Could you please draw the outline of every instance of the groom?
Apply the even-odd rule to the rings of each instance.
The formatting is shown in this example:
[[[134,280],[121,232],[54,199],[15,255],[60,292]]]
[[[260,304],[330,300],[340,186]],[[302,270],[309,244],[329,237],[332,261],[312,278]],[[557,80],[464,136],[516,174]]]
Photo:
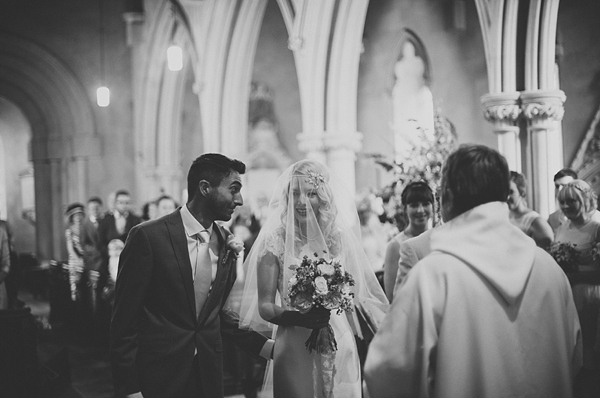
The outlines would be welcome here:
[[[200,156],[193,162],[188,174],[188,203],[169,215],[138,225],[131,230],[120,259],[111,329],[111,358],[116,396],[176,398],[191,397],[215,398],[223,397],[222,339],[229,339],[250,353],[270,359],[273,341],[255,332],[239,329],[237,319],[223,308],[236,278],[235,260],[240,247],[229,232],[214,221],[229,221],[235,208],[243,204],[241,176],[245,171],[245,164],[219,154],[210,153]]]

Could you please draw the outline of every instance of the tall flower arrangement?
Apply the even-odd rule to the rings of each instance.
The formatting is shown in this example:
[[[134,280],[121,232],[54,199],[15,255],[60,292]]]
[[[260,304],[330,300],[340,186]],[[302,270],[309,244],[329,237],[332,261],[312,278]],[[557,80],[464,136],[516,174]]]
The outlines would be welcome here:
[[[378,195],[383,197],[384,201],[393,201],[392,205],[387,206],[388,212],[396,206],[396,212],[400,210],[400,195],[405,186],[414,181],[427,180],[435,194],[441,182],[442,167],[445,160],[457,148],[457,138],[454,126],[447,118],[437,113],[434,119],[434,131],[419,129],[415,137],[407,141],[406,156],[400,161],[386,159],[383,155],[377,154],[371,155],[377,164],[381,166],[388,172],[393,173],[393,182],[381,188]],[[394,218],[394,214],[388,214],[388,218]],[[435,207],[439,213],[439,206]]]

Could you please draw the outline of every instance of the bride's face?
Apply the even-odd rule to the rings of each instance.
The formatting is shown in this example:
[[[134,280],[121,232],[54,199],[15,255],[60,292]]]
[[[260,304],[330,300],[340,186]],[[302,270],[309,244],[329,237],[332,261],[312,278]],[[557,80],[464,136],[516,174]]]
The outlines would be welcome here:
[[[308,213],[308,208],[311,207],[315,215],[318,219],[319,212],[320,200],[314,187],[306,178],[295,178],[292,187],[292,194],[294,210],[296,218],[300,221],[306,220]]]

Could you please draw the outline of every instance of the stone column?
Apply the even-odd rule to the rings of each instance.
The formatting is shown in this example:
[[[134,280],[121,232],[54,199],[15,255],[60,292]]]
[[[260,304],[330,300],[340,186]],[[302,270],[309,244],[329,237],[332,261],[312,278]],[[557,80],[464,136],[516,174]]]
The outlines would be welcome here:
[[[298,142],[298,146],[301,151],[305,152],[307,158],[317,160],[325,164],[327,163],[327,157],[326,157],[324,141],[323,142],[324,132],[312,133],[308,133],[304,132],[297,135]]]
[[[69,198],[68,202],[78,202],[85,203],[89,185],[88,176],[88,161],[86,156],[76,156],[70,159],[68,173],[68,180]]]
[[[362,133],[355,132],[326,133],[324,137],[324,146],[327,153],[328,166],[337,178],[340,178],[342,186],[347,190],[347,194],[354,198],[356,192],[355,169],[356,153],[362,149]]]
[[[164,189],[165,194],[172,196],[176,201],[180,202],[181,200],[180,196],[182,190],[181,183],[182,175],[184,175],[180,167],[176,165],[162,165],[155,168],[155,179],[158,187]]]
[[[521,154],[521,147],[519,135],[520,131],[517,121],[521,111],[519,104],[520,92],[509,92],[507,93],[490,93],[482,96],[481,100],[485,108],[484,115],[485,119],[493,125],[493,130],[497,137],[499,151],[506,159],[511,170],[521,172],[522,167]]]
[[[553,211],[555,206],[553,176],[563,166],[562,141],[562,134],[559,128],[559,123],[562,119],[564,114],[563,104],[566,99],[564,92],[560,90],[534,90],[521,92],[522,112],[527,121],[527,127],[530,146],[529,156],[531,167],[531,175],[529,179],[529,184],[533,200],[532,207],[545,218]]]

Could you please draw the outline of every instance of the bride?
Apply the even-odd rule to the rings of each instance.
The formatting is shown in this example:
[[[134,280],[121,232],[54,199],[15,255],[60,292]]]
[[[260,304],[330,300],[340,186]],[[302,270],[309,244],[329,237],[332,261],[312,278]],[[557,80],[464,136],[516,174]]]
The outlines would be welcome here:
[[[240,311],[241,324],[259,331],[273,331],[275,338],[272,372],[273,397],[308,398],[319,397],[361,398],[361,368],[354,335],[364,338],[357,316],[361,315],[375,328],[387,309],[387,300],[361,247],[359,240],[359,222],[353,198],[336,186],[339,179],[331,178],[325,166],[313,160],[303,160],[289,167],[277,181],[268,217],[245,263],[246,277]],[[291,265],[299,265],[304,255],[314,258],[315,253],[320,257],[339,260],[341,264],[354,278],[354,303],[360,311],[339,314],[320,308],[301,313],[291,308],[287,300],[288,282],[292,276]],[[331,354],[309,353],[304,344],[313,330],[325,327],[328,323],[333,327],[338,350]],[[270,380],[265,387],[270,389]]]

